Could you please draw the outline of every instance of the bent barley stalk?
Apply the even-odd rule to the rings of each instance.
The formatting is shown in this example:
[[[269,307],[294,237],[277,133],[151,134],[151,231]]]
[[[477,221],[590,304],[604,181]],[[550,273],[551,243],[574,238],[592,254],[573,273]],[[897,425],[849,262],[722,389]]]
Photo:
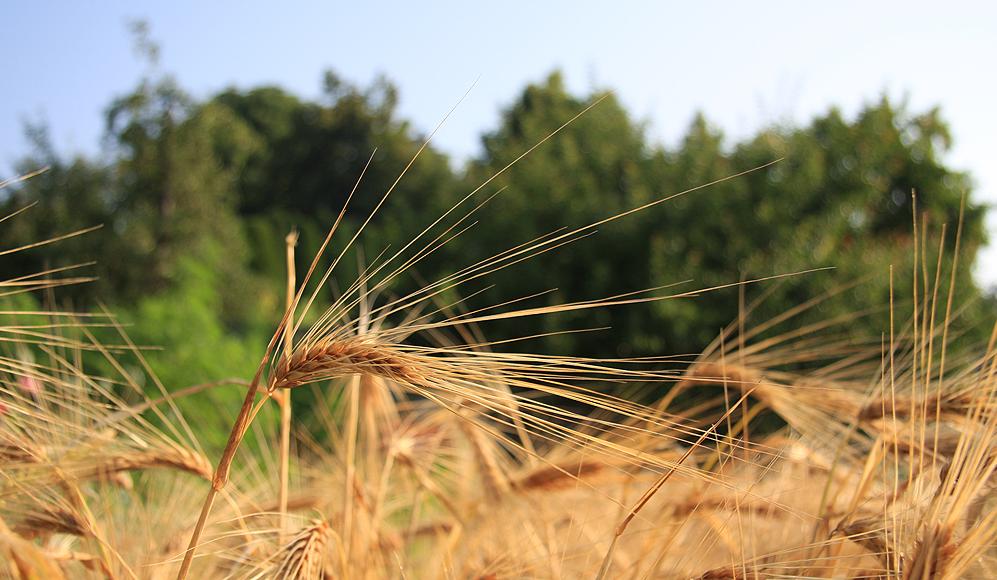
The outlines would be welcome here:
[[[380,271],[461,204],[513,164],[517,159],[482,184],[380,266],[364,276],[324,315],[311,334],[325,336],[309,342],[290,357],[282,356],[267,384],[266,397],[281,389],[291,388],[318,380],[368,373],[395,381],[418,394],[440,401],[431,394],[433,390],[454,391],[446,385],[455,377],[463,379],[464,385],[455,393],[461,397],[481,399],[482,394],[469,391],[468,383],[488,383],[488,371],[464,358],[459,362],[471,365],[471,380],[460,365],[425,356],[417,357],[391,350],[390,342],[372,343],[343,338],[342,334],[329,330],[352,304],[348,298],[365,286],[368,277]],[[286,311],[267,348],[244,400],[214,474],[211,487],[204,501],[177,576],[181,580],[188,574],[203,531],[216,497],[227,484],[235,455],[258,409],[254,407],[255,396],[268,364],[291,320],[302,320],[295,312],[321,257],[340,223],[352,198],[352,192],[316,255],[290,307]],[[425,288],[413,304],[405,297],[378,315],[381,319],[394,311],[410,309],[441,292],[440,286],[451,288],[522,260],[565,244],[601,225],[653,207],[674,198],[769,166],[774,162],[649,202],[559,235],[543,236]],[[630,377],[647,380],[657,378],[654,374],[595,367],[594,362],[577,359],[552,359],[531,372],[525,363],[537,357],[522,357],[515,361],[521,374],[519,386],[534,387],[546,386],[545,392],[566,392],[556,381],[580,379],[567,374],[588,370],[603,379]],[[575,311],[663,300],[661,296],[636,297],[631,293],[608,299],[474,317],[451,319],[439,324],[411,324],[398,330],[395,336],[406,336],[418,331],[470,325],[482,321],[541,315],[562,311]],[[416,153],[321,279],[315,292],[325,283],[335,267],[428,144],[428,139]],[[413,265],[439,242],[438,237],[391,273],[380,284],[385,283]],[[520,159],[592,107],[594,103],[521,155]],[[316,296],[314,292],[303,305],[306,312]],[[359,324],[355,321],[339,329]],[[586,396],[590,403],[597,398]],[[289,336],[294,334],[295,322]]]
[[[326,547],[331,534],[329,524],[325,521],[317,521],[299,531],[281,550],[277,557],[277,562],[272,573],[272,577],[291,580],[318,580],[324,576],[323,572],[326,565]]]
[[[392,352],[388,346],[368,343],[359,340],[343,339],[326,339],[308,347],[300,349],[289,357],[282,357],[276,365],[276,370],[270,380],[269,390],[289,389],[309,383],[353,375],[363,375],[367,374],[402,383],[419,382],[420,377],[416,370],[417,361],[406,360],[404,354]]]

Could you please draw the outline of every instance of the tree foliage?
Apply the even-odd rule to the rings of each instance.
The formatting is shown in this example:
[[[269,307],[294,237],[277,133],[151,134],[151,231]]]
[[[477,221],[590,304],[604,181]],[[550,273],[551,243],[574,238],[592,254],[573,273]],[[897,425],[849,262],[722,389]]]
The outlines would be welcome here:
[[[947,223],[950,249],[963,195],[970,193],[968,177],[945,166],[940,158],[952,141],[937,109],[917,116],[885,99],[865,106],[851,122],[834,109],[803,127],[773,127],[744,142],[728,145],[722,133],[697,114],[679,145],[672,149],[649,143],[642,130],[613,97],[599,91],[582,99],[568,94],[557,74],[530,88],[504,114],[499,128],[484,138],[485,154],[468,171],[474,181],[490,175],[591,103],[602,101],[501,177],[507,186],[482,233],[488,249],[540,236],[559,226],[579,226],[706,183],[724,180],[708,188],[680,196],[650,210],[603,227],[597,236],[577,243],[574,248],[543,259],[544,267],[523,267],[504,276],[503,299],[512,287],[525,296],[557,286],[549,301],[587,299],[610,296],[630,290],[675,285],[674,293],[826,266],[835,271],[804,275],[781,282],[755,314],[764,319],[860,278],[865,281],[845,299],[831,300],[810,316],[828,318],[856,311],[856,303],[885,311],[889,301],[889,270],[895,266],[896,300],[910,299],[913,251],[912,192],[917,192],[919,218],[936,226]],[[631,309],[587,315],[567,324],[613,325],[615,339],[608,344],[604,336],[583,334],[547,338],[548,347],[571,352],[647,355],[696,351],[739,314],[738,289],[655,303],[648,311]],[[967,267],[985,238],[982,208],[969,201],[964,219],[962,268],[957,288],[964,299],[980,295]],[[859,323],[854,330],[876,336],[887,320],[881,314]],[[522,335],[548,331],[549,318],[530,329],[515,323]]]
[[[943,162],[952,138],[938,109],[916,114],[885,98],[867,105],[852,119],[833,109],[804,126],[772,126],[733,144],[701,114],[695,117],[680,142],[671,148],[648,140],[645,129],[610,92],[571,95],[558,73],[525,88],[482,141],[483,153],[460,170],[430,145],[396,185],[396,179],[426,140],[397,114],[398,90],[384,78],[362,88],[327,72],[321,99],[309,101],[272,86],[226,90],[199,102],[156,68],[154,54],[146,45],[151,70],[133,90],[108,107],[105,155],[62,159],[49,144],[43,127],[31,128],[36,150],[20,165],[26,170],[48,165],[51,170],[16,187],[1,201],[5,213],[39,200],[41,210],[4,224],[0,236],[8,248],[103,222],[106,231],[75,241],[72,251],[39,248],[10,262],[13,273],[101,259],[99,283],[66,294],[78,302],[100,297],[131,316],[155,320],[158,330],[142,330],[140,338],[176,353],[156,360],[179,383],[187,376],[238,372],[232,365],[218,365],[210,352],[199,363],[197,341],[183,343],[184,308],[196,304],[188,324],[203,337],[225,337],[228,361],[250,360],[254,350],[239,341],[257,340],[277,316],[283,300],[283,236],[292,226],[301,230],[300,266],[311,257],[373,155],[346,216],[345,232],[353,232],[392,187],[392,197],[371,223],[367,255],[404,243],[453,204],[574,117],[553,137],[506,170],[478,194],[478,201],[496,193],[472,230],[418,266],[421,279],[436,279],[497,252],[562,228],[580,227],[709,182],[721,182],[599,227],[597,234],[492,275],[479,299],[485,305],[549,291],[532,299],[534,305],[599,298],[648,288],[673,293],[821,267],[836,268],[765,285],[767,297],[755,314],[767,318],[856,280],[863,280],[845,299],[831,300],[808,316],[827,319],[854,311],[859,303],[882,311],[852,325],[853,331],[876,337],[884,327],[892,264],[896,301],[910,299],[914,244],[911,193],[915,191],[919,215],[935,234],[944,222],[951,248],[963,196],[971,193],[971,181]],[[497,339],[571,329],[613,326],[612,333],[557,334],[541,339],[540,349],[583,355],[657,355],[696,352],[738,314],[742,298],[736,288],[635,307],[497,323],[484,330]],[[982,297],[970,274],[977,249],[985,242],[982,207],[969,195],[965,210],[958,292],[963,300]],[[978,300],[963,316],[962,330],[970,331],[993,317],[987,302]],[[748,302],[763,291],[752,286],[746,289]],[[418,281],[400,281],[397,292]],[[937,246],[923,244],[933,257]]]

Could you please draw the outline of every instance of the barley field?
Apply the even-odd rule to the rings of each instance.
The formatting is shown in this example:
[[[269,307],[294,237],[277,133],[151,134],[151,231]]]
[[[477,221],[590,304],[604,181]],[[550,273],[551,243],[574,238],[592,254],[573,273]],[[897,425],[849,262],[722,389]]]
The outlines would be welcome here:
[[[997,4],[971,0],[880,2],[691,2],[564,0],[491,2],[56,2],[37,0],[2,5],[0,108],[0,580],[518,580],[997,579],[997,163],[996,77]]]
[[[909,228],[913,238],[913,275],[902,278],[889,269],[890,302],[855,305],[854,312],[800,325],[794,321],[851,288],[845,280],[771,318],[754,316],[768,289],[811,272],[787,272],[723,285],[740,292],[739,314],[696,356],[582,357],[530,353],[528,341],[489,341],[486,323],[610,309],[641,309],[662,301],[691,299],[719,288],[641,290],[594,300],[533,307],[510,302],[469,309],[460,294],[467,283],[550,252],[574,252],[574,242],[610,222],[625,220],[675,198],[670,195],[494,252],[485,260],[455,265],[449,274],[401,296],[386,291],[390,284],[448,242],[483,209],[467,196],[396,248],[362,259],[358,275],[328,290],[366,232],[358,227],[344,244],[334,243],[342,212],[306,271],[295,271],[296,233],[283,240],[287,269],[285,305],[254,376],[190,386],[163,384],[146,361],[148,351],[108,309],[11,308],[0,313],[0,574],[8,578],[474,578],[987,578],[996,575],[997,327],[987,343],[970,343],[951,328],[963,310],[956,293],[961,222],[940,230],[925,223],[914,201]],[[183,402],[218,388],[245,393],[242,406],[219,410],[231,428],[224,446],[206,446],[202,424],[185,416]],[[2,295],[54,295],[89,278],[66,266],[0,282]],[[862,340],[843,331],[872,309],[888,312],[889,325]],[[36,241],[37,245],[67,245],[101,233],[83,230]],[[3,218],[0,229],[43,210],[28,206]],[[292,412],[292,401],[313,411],[305,423]],[[893,290],[904,286],[914,301],[893,302]],[[390,211],[390,188],[372,212]],[[681,195],[711,195],[707,183]],[[30,251],[34,245],[2,249],[4,255]]]

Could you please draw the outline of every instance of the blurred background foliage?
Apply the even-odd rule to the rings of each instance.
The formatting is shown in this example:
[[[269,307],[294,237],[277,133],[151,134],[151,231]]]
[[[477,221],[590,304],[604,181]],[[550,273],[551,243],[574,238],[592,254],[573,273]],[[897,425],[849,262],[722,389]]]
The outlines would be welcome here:
[[[833,109],[804,126],[772,126],[745,140],[732,143],[701,114],[694,119],[681,142],[671,148],[649,140],[646,129],[610,92],[571,95],[557,72],[529,87],[502,113],[498,127],[482,137],[482,154],[459,167],[431,144],[401,181],[363,241],[364,256],[401,246],[452,205],[586,107],[601,102],[480,190],[476,202],[501,191],[482,211],[475,226],[420,264],[415,275],[397,281],[390,291],[400,293],[558,228],[586,225],[633,207],[781,159],[773,166],[697,191],[599,228],[599,234],[496,273],[462,292],[484,291],[471,304],[480,306],[556,289],[526,303],[533,306],[602,297],[680,283],[664,292],[679,292],[832,265],[834,269],[747,288],[747,298],[768,293],[752,316],[761,321],[857,280],[862,283],[797,320],[799,325],[871,308],[876,312],[849,324],[846,330],[875,341],[888,327],[889,267],[894,266],[898,304],[910,303],[913,250],[911,191],[934,236],[927,246],[934,257],[941,223],[948,224],[947,243],[952,248],[962,196],[967,195],[957,291],[963,310],[956,327],[963,336],[985,336],[993,319],[993,304],[970,276],[975,255],[985,240],[984,207],[973,200],[969,177],[946,166],[942,157],[952,141],[940,110],[915,112],[886,99],[870,103],[853,119]],[[157,68],[155,47],[144,46],[150,69],[133,90],[108,104],[105,145],[100,156],[63,158],[53,150],[44,125],[27,127],[35,148],[19,164],[24,173],[48,166],[48,172],[6,190],[0,200],[4,215],[37,200],[39,207],[2,225],[0,244],[8,248],[101,223],[103,232],[3,257],[6,277],[97,259],[98,281],[60,291],[60,305],[91,308],[99,300],[121,316],[136,343],[161,347],[147,356],[169,389],[227,377],[250,377],[284,304],[284,235],[293,227],[299,229],[298,269],[304,271],[372,154],[371,164],[347,213],[343,239],[365,219],[426,138],[397,113],[398,91],[387,78],[358,87],[327,71],[321,97],[311,102],[275,86],[228,90],[198,101]],[[736,288],[640,306],[495,322],[483,330],[494,341],[567,329],[613,327],[605,332],[550,335],[522,348],[582,356],[636,356],[696,353],[737,316],[742,298]],[[338,273],[332,284],[345,288],[356,274],[359,257]]]

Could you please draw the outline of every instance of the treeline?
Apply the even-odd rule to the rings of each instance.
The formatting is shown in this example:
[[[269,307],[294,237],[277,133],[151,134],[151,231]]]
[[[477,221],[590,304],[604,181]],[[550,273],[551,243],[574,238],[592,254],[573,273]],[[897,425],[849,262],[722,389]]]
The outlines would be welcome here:
[[[332,284],[347,287],[359,267],[388,247],[398,248],[438,216],[596,100],[601,102],[475,193],[473,204],[489,199],[472,228],[436,252],[390,290],[400,292],[557,229],[585,225],[649,202],[779,160],[772,166],[696,191],[598,228],[598,234],[486,277],[471,303],[480,307],[538,293],[528,304],[539,305],[598,298],[672,285],[658,293],[679,293],[761,277],[823,267],[836,268],[747,288],[745,297],[736,288],[639,306],[494,323],[483,330],[493,340],[561,331],[612,326],[611,331],[549,335],[534,342],[530,349],[593,356],[640,356],[697,352],[738,315],[740,306],[766,294],[751,316],[761,321],[857,281],[861,283],[799,319],[798,324],[868,309],[875,311],[848,324],[848,331],[877,339],[885,328],[890,265],[894,266],[895,302],[910,301],[913,250],[912,195],[934,238],[924,248],[934,257],[941,225],[946,223],[948,248],[953,245],[963,194],[967,194],[956,289],[964,305],[957,331],[976,333],[994,314],[970,275],[977,250],[985,241],[982,206],[973,199],[969,177],[946,166],[941,158],[952,138],[938,110],[914,113],[886,98],[868,105],[850,119],[834,108],[803,126],[772,126],[743,141],[732,143],[702,115],[694,119],[677,147],[651,142],[644,127],[611,93],[571,94],[557,72],[524,90],[503,112],[498,126],[483,137],[483,153],[459,169],[431,144],[419,157],[372,222],[360,256],[351,256]],[[304,269],[373,154],[347,215],[345,232],[356,230],[422,145],[425,137],[397,114],[397,89],[385,79],[359,87],[327,72],[321,98],[311,102],[275,86],[226,90],[205,100],[194,100],[167,76],[152,74],[107,107],[105,148],[100,156],[65,158],[56,153],[42,127],[31,128],[35,149],[19,166],[24,172],[48,165],[49,171],[9,190],[0,200],[4,214],[37,200],[40,206],[0,226],[0,240],[5,248],[100,223],[104,230],[66,243],[5,257],[8,276],[97,259],[98,282],[60,291],[59,298],[79,306],[100,299],[135,325],[129,332],[140,342],[166,348],[150,355],[166,382],[179,386],[226,375],[246,376],[253,367],[283,306],[284,236],[293,227],[300,229],[299,268]]]

